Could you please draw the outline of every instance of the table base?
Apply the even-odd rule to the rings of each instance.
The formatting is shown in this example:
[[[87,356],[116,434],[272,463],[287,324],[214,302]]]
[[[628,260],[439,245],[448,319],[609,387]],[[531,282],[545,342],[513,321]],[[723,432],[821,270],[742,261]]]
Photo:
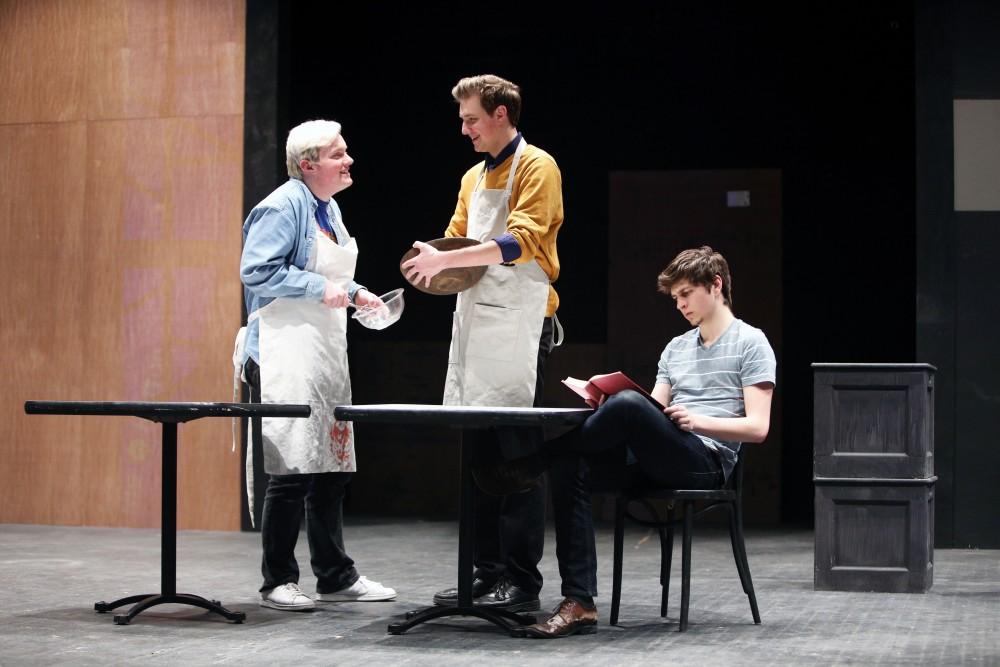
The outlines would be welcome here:
[[[221,615],[231,622],[242,623],[246,617],[246,613],[231,611],[222,606],[218,600],[211,600],[192,594],[144,594],[125,597],[109,603],[102,601],[94,603],[95,612],[105,613],[119,607],[134,603],[133,607],[125,614],[116,614],[113,620],[116,625],[128,625],[135,616],[151,607],[162,604],[184,604],[202,608]]]
[[[415,626],[434,619],[451,616],[471,616],[480,618],[491,622],[505,630],[513,637],[524,637],[523,626],[536,623],[537,618],[532,614],[521,614],[501,609],[492,609],[480,607],[452,606],[440,606],[437,605],[406,612],[406,621],[388,624],[388,634],[397,635],[403,634]]]

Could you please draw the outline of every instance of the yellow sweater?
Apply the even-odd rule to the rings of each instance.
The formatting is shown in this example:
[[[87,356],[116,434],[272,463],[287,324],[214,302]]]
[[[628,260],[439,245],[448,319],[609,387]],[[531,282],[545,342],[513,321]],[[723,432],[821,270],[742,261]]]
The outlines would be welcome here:
[[[556,241],[558,232],[563,222],[563,206],[560,171],[554,159],[541,149],[529,144],[524,149],[515,174],[509,206],[510,212],[507,222],[507,230],[516,240],[521,249],[521,256],[513,262],[520,263],[536,260],[552,284],[558,277],[560,269]],[[468,208],[472,194],[485,163],[481,162],[463,175],[456,208],[445,233],[447,237],[465,236],[468,228]],[[513,159],[512,155],[495,169],[486,172],[479,189],[505,189]],[[553,316],[559,305],[558,295],[550,283],[546,316]]]

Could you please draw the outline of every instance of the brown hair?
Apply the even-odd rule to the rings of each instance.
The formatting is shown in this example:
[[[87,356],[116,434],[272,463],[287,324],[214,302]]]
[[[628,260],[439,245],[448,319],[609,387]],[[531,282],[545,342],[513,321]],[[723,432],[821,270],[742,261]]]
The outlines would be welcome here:
[[[512,126],[517,127],[521,110],[521,98],[519,86],[500,77],[490,74],[486,74],[463,78],[452,88],[452,95],[456,102],[478,95],[483,108],[487,113],[492,115],[498,106],[503,105],[507,108],[507,114]]]
[[[686,281],[694,285],[700,285],[710,289],[717,275],[722,278],[722,294],[725,304],[731,308],[733,304],[731,275],[727,261],[720,253],[716,252],[709,246],[703,246],[696,249],[685,250],[678,254],[658,276],[658,291],[670,296],[672,286],[681,281]]]

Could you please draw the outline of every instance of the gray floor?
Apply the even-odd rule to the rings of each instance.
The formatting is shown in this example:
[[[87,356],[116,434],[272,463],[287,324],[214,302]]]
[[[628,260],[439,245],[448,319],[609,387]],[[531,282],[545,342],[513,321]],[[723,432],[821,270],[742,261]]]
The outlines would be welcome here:
[[[812,535],[808,532],[749,532],[747,549],[764,624],[755,626],[739,583],[726,535],[708,529],[695,534],[690,630],[677,633],[679,582],[675,574],[669,618],[658,618],[658,548],[641,528],[627,533],[625,581],[621,625],[606,625],[610,593],[610,534],[606,527],[599,533],[601,627],[596,635],[551,641],[513,639],[477,619],[434,621],[399,637],[386,634],[386,621],[428,601],[436,589],[455,580],[456,528],[451,522],[350,521],[345,531],[348,548],[363,574],[398,589],[397,602],[329,605],[312,614],[278,612],[257,606],[259,535],[242,533],[181,532],[178,537],[178,591],[213,597],[249,616],[244,625],[231,624],[193,608],[164,606],[143,613],[129,626],[114,626],[111,616],[93,612],[93,602],[159,590],[159,531],[149,530],[0,525],[0,665],[128,663],[171,664],[212,664],[219,663],[423,665],[582,663],[588,665],[676,664],[681,665],[1000,664],[1000,551],[937,550],[934,588],[928,594],[821,593],[812,590]],[[542,567],[547,582],[542,595],[543,608],[551,608],[560,598],[551,530]],[[309,563],[304,536],[299,545],[300,562]],[[302,587],[311,592],[315,579],[304,573]]]

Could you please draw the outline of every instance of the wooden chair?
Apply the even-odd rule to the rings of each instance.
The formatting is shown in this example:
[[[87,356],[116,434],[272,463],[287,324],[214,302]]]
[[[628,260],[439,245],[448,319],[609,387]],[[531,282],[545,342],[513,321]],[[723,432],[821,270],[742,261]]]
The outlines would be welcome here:
[[[742,448],[735,467],[724,488],[707,490],[671,489],[647,489],[621,493],[616,499],[612,604],[610,620],[611,625],[617,625],[620,602],[625,518],[642,525],[657,528],[660,537],[661,555],[660,581],[662,589],[660,616],[666,617],[673,546],[673,531],[675,526],[682,525],[682,592],[679,631],[687,630],[690,592],[691,540],[694,517],[718,507],[726,507],[729,513],[729,528],[733,552],[744,592],[748,597],[755,625],[761,623],[747,559],[743,533],[742,510],[742,482],[745,448]],[[637,502],[647,508],[652,519],[638,517],[629,511],[629,504]],[[667,500],[668,505],[667,516],[664,520],[650,502],[651,499]],[[681,510],[682,518],[673,519],[673,509]],[[707,502],[705,506],[695,511],[694,503]]]

